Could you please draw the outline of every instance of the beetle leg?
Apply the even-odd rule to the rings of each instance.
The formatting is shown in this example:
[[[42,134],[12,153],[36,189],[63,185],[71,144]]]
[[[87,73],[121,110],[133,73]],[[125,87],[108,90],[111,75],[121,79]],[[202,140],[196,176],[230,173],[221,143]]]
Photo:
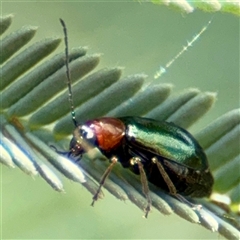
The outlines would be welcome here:
[[[160,162],[156,157],[153,157],[152,160],[153,163],[156,164],[160,173],[163,178],[169,189],[169,191],[172,195],[176,196],[177,195],[177,191],[176,188],[173,183],[169,176]]]
[[[153,163],[156,164],[160,173],[163,178],[169,189],[170,194],[174,196],[180,200],[181,202],[185,202],[187,201],[184,197],[177,193],[176,187],[175,186],[167,173],[159,160],[155,157],[153,157],[152,160]]]
[[[145,209],[145,216],[143,217],[147,218],[149,211],[150,213],[152,202],[149,193],[150,192],[149,189],[148,183],[145,171],[144,170],[142,162],[141,164],[141,159],[138,157],[134,157],[130,159],[130,163],[131,165],[138,164],[139,171],[140,173],[140,177],[142,185],[142,191],[146,197],[148,203],[146,208]]]
[[[153,159],[152,157],[152,162],[157,165],[158,169],[159,169],[160,173],[162,176],[169,189],[170,194],[171,194],[176,197],[176,198],[182,202],[187,204],[192,207],[192,208],[197,210],[201,209],[202,206],[200,205],[196,205],[190,202],[184,197],[178,193],[177,192],[176,188],[173,183],[169,176],[162,165],[160,161],[155,157]]]
[[[118,158],[114,156],[114,157],[111,158],[111,163],[106,170],[102,176],[101,180],[100,180],[98,189],[96,193],[94,194],[92,204],[91,202],[91,206],[94,206],[95,201],[97,201],[99,197],[99,193],[101,192],[101,189],[103,186],[107,177],[108,177],[114,166],[118,161]]]

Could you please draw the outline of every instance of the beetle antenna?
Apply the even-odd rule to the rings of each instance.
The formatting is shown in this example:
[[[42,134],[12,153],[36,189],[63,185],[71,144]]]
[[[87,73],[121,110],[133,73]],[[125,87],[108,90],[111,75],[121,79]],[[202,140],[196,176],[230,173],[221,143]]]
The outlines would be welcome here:
[[[65,57],[66,75],[67,79],[68,93],[71,112],[72,119],[75,126],[77,127],[78,125],[77,120],[76,122],[75,110],[74,106],[72,90],[71,83],[71,79],[69,67],[69,58],[68,45],[68,41],[67,28],[65,23],[60,17],[60,22],[63,28],[64,35],[65,49]]]

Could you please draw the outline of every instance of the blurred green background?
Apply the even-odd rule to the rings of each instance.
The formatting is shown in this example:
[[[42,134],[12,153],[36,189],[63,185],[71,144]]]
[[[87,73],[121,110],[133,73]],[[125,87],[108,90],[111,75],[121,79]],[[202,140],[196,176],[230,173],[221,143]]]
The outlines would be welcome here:
[[[68,27],[70,47],[80,46],[89,46],[89,53],[104,53],[99,67],[114,66],[125,66],[124,75],[144,72],[149,76],[147,81],[153,81],[153,76],[158,69],[160,65],[164,65],[181,50],[184,45],[214,16],[212,23],[202,36],[158,81],[171,83],[175,85],[174,92],[191,87],[196,87],[204,91],[213,91],[218,93],[218,100],[214,108],[198,125],[191,128],[192,132],[197,131],[222,114],[239,106],[239,18],[231,15],[218,13],[212,14],[199,11],[186,15],[169,9],[163,6],[157,6],[150,3],[128,2],[24,2],[1,2],[1,15],[12,13],[15,15],[13,24],[5,35],[25,25],[40,26],[33,42],[49,36],[62,36],[62,29],[59,22],[59,16],[66,21]],[[174,215],[170,216],[163,216],[154,209],[147,220],[142,218],[143,213],[128,201],[124,203],[114,198],[105,190],[105,199],[97,202],[94,208],[90,207],[91,199],[91,194],[79,185],[64,179],[66,194],[59,194],[55,192],[40,178],[33,179],[25,175],[17,169],[14,170],[1,166],[1,239],[8,239],[221,239],[218,234],[212,233],[200,226],[191,224]],[[63,42],[57,51],[64,51]]]

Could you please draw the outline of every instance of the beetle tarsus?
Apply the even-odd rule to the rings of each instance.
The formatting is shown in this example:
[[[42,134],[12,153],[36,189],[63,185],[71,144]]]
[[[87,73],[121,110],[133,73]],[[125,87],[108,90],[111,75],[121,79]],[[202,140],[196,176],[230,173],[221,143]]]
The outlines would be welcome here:
[[[98,200],[99,193],[98,192],[93,196],[92,200],[93,199],[92,203],[91,204],[92,207],[94,207],[94,203]]]
[[[147,207],[145,209],[145,213],[144,218],[147,218],[149,213],[151,210],[151,204],[148,203]]]
[[[200,204],[196,204],[192,203],[186,199],[186,198],[179,194],[175,194],[177,195],[174,195],[177,199],[183,203],[187,204],[189,206],[194,210],[199,211],[202,209],[202,205]]]

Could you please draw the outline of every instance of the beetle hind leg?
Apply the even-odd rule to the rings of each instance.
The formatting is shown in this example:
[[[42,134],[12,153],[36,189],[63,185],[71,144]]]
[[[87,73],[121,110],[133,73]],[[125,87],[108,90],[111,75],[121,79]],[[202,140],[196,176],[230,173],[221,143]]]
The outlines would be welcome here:
[[[175,186],[167,173],[159,160],[155,157],[153,157],[152,160],[153,163],[156,164],[159,171],[164,180],[167,185],[169,189],[170,194],[174,195],[175,196],[177,195],[177,191]]]
[[[201,209],[202,206],[200,205],[196,205],[188,201],[185,197],[178,193],[177,192],[176,188],[169,176],[162,165],[160,161],[155,157],[153,157],[152,160],[153,163],[156,164],[159,171],[164,180],[168,187],[170,194],[177,198],[179,201],[185,203],[194,209],[198,210]]]

